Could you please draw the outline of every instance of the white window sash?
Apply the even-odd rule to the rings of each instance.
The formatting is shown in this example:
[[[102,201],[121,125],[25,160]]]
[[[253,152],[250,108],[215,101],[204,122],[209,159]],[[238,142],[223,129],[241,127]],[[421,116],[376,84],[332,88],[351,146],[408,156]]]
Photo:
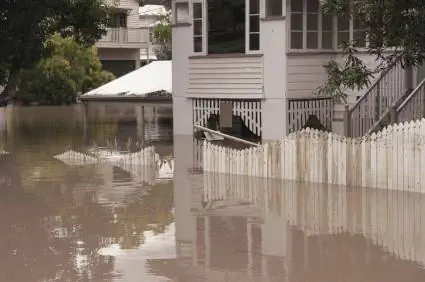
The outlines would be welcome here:
[[[323,49],[323,23],[322,19],[323,13],[319,10],[318,21],[318,49],[307,49],[307,0],[300,0],[303,1],[302,20],[303,27],[302,30],[302,49],[295,49],[291,48],[292,42],[291,44],[292,30],[291,23],[292,9],[290,5],[291,1],[287,0],[286,11],[286,16],[288,20],[287,35],[287,47],[290,52],[321,52],[338,51],[338,28],[337,24],[338,20],[337,16],[333,16],[332,35],[333,33],[333,49]],[[354,33],[358,30],[354,30],[354,22],[353,18],[350,18],[349,23],[349,40],[352,42],[354,39]],[[361,51],[366,49],[368,45],[368,39],[366,34],[366,47],[359,47],[358,49]]]
[[[207,12],[206,1],[208,0],[193,0],[191,1],[190,12],[190,16],[192,20],[192,47],[191,45],[193,55],[198,56],[206,55],[207,53],[207,42],[208,38],[207,29]],[[193,18],[194,20],[193,4],[194,4],[199,2],[202,6],[202,52],[195,52],[194,49],[194,37],[195,39],[194,28],[195,28]]]
[[[258,14],[251,14],[250,7],[250,0],[245,0],[245,49],[245,53],[248,54],[257,54],[261,52],[261,25],[259,22],[259,32],[251,32],[250,29],[250,16],[253,15],[258,15],[258,19],[260,22],[261,14],[261,10],[262,2],[264,1],[259,0],[259,9],[260,9]],[[250,34],[259,34],[259,46],[260,46],[259,50],[250,50]]]

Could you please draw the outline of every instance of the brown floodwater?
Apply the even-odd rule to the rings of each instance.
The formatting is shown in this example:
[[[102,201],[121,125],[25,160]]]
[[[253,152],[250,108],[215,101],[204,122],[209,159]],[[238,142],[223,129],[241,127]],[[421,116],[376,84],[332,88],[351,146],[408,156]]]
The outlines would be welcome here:
[[[144,143],[155,145],[163,159],[175,158],[174,180],[145,181],[147,177],[106,164],[69,166],[53,157],[68,150],[86,151],[95,146],[115,146],[123,149],[135,146],[138,136],[135,123],[128,111],[118,120],[106,111],[91,115],[85,128],[79,106],[42,108],[0,108],[0,149],[10,153],[0,157],[0,281],[135,281],[205,281],[376,282],[425,282],[425,195],[405,192],[304,184],[224,175],[203,174],[193,168],[202,163],[198,148],[194,147],[191,136],[172,136],[172,123],[168,111],[145,110],[146,117]]]

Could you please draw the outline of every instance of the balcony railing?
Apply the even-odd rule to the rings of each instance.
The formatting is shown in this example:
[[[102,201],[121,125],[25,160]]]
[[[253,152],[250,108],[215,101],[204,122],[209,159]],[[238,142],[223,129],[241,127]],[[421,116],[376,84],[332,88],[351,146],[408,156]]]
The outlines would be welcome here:
[[[106,34],[100,39],[98,43],[98,47],[129,47],[142,48],[149,43],[149,33],[147,28],[128,28],[121,27],[117,28],[108,28]]]

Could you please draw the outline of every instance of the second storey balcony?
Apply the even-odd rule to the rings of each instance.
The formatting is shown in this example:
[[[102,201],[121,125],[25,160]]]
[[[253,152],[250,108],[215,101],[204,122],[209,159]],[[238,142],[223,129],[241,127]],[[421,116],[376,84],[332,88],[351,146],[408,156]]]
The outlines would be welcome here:
[[[113,28],[108,28],[106,34],[98,41],[97,46],[99,48],[121,48],[136,49],[147,48],[149,41],[149,33],[148,28],[134,27],[115,27]]]

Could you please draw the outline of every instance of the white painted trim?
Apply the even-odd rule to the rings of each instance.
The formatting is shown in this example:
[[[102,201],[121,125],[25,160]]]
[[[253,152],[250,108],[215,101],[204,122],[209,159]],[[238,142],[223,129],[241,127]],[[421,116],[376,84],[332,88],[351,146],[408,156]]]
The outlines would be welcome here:
[[[264,1],[260,0],[256,0],[259,2],[259,13],[257,14],[251,14],[250,7],[250,0],[245,0],[245,6],[246,4],[245,13],[245,53],[248,54],[261,54],[261,24],[260,24],[262,16],[262,6]],[[253,33],[250,31],[250,16],[253,15],[255,16],[258,15],[259,27],[259,29],[258,34],[257,32],[253,32]],[[250,34],[257,34],[259,35],[259,50],[250,50]]]
[[[208,54],[206,49],[207,47],[206,43],[207,39],[207,19],[206,15],[207,11],[206,6],[206,0],[192,0],[190,7],[191,12],[192,30],[192,37],[191,54],[195,56],[200,56]],[[202,6],[202,21],[201,19],[202,25],[202,52],[195,52],[194,49],[194,37],[195,39],[194,30],[195,29],[194,18],[193,5],[197,3],[200,3]]]

